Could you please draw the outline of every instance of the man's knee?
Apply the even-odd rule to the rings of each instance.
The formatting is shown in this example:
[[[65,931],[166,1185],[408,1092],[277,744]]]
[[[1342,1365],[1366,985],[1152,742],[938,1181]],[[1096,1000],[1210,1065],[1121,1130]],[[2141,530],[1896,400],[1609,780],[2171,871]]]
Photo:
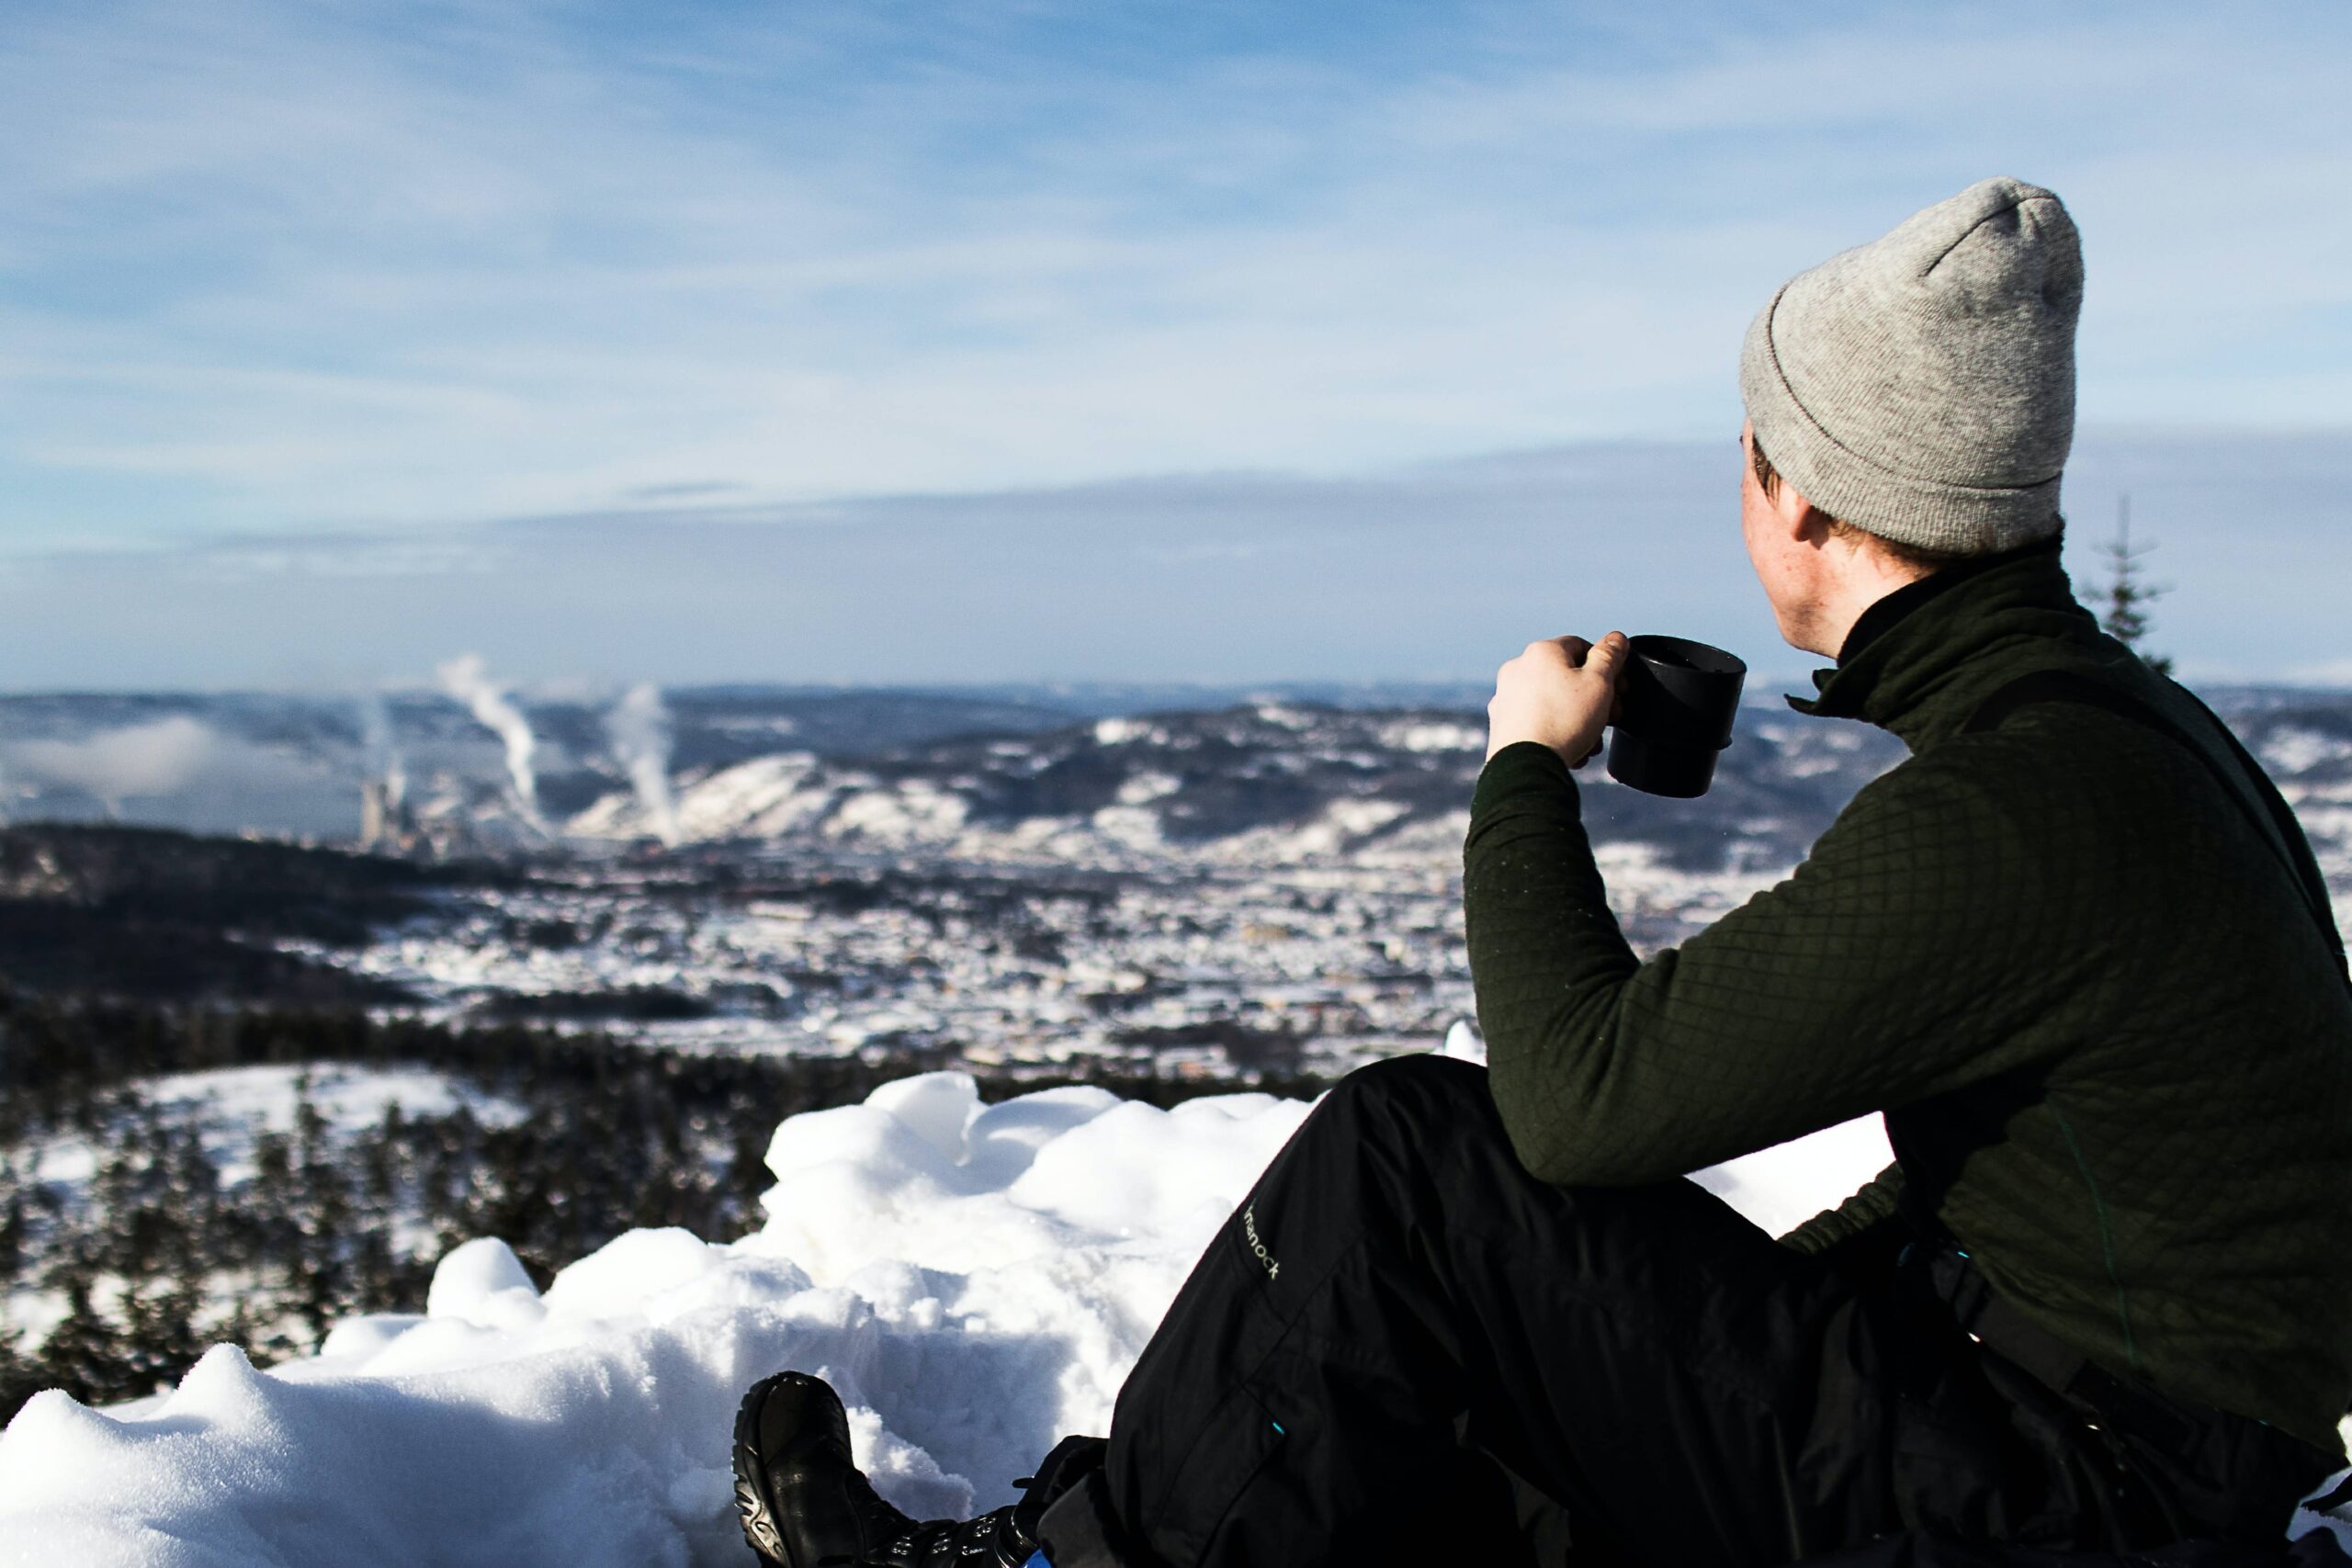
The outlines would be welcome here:
[[[1453,1136],[1491,1122],[1499,1130],[1484,1066],[1430,1053],[1387,1058],[1350,1072],[1326,1097],[1325,1106],[1335,1119],[1355,1124],[1369,1133],[1385,1126],[1412,1131],[1442,1127]]]

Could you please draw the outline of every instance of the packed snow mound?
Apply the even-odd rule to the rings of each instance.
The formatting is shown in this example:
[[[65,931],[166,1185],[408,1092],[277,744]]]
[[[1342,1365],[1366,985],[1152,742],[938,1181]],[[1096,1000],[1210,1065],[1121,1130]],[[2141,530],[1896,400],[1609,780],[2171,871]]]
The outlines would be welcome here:
[[[502,1241],[474,1239],[442,1259],[423,1314],[345,1321],[316,1357],[258,1371],[235,1348],[217,1348],[168,1394],[109,1411],[90,1411],[56,1391],[35,1397],[0,1438],[0,1562],[110,1568],[269,1568],[495,1562],[505,1568],[738,1568],[747,1558],[731,1513],[727,1449],[735,1404],[750,1382],[786,1366],[827,1376],[849,1404],[857,1454],[884,1495],[916,1516],[956,1515],[1011,1499],[1013,1481],[1063,1432],[1105,1430],[1118,1386],[1205,1243],[1309,1108],[1255,1093],[1198,1099],[1167,1112],[1090,1089],[1050,1089],[985,1108],[967,1076],[934,1073],[886,1085],[861,1105],[789,1118],[774,1134],[763,1228],[728,1246],[673,1230],[631,1232],[563,1270],[542,1294]],[[1792,1224],[1861,1185],[1889,1156],[1874,1128],[1855,1125],[1735,1162],[1704,1179],[1760,1224]]]

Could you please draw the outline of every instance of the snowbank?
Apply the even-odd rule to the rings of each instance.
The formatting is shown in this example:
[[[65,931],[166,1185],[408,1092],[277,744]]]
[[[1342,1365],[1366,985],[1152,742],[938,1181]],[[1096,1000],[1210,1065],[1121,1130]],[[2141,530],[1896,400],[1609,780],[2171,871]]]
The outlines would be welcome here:
[[[790,1118],[775,1134],[763,1229],[725,1247],[675,1230],[632,1232],[568,1269],[541,1295],[501,1241],[476,1239],[442,1260],[424,1314],[343,1323],[316,1358],[256,1372],[234,1348],[217,1348],[169,1395],[103,1413],[52,1392],[34,1398],[0,1438],[0,1562],[117,1568],[490,1563],[505,1568],[737,1568],[747,1560],[730,1512],[726,1443],[741,1389],[787,1364],[826,1374],[851,1404],[857,1450],[885,1495],[917,1515],[955,1514],[1010,1498],[1012,1483],[1063,1431],[1104,1429],[1117,1386],[1204,1244],[1307,1109],[1250,1093],[1195,1100],[1167,1113],[1092,1089],[1054,1089],[984,1109],[966,1076],[936,1073],[885,1086],[863,1105]],[[1888,1156],[1874,1130],[1847,1128],[1735,1163],[1706,1180],[1762,1224],[1787,1224],[1860,1185]]]

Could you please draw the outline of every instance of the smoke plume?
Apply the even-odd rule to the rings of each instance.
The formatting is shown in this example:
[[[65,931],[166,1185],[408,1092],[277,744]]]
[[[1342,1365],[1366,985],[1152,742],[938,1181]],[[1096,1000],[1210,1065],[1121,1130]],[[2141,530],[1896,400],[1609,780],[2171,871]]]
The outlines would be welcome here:
[[[667,772],[673,739],[670,719],[658,687],[649,682],[631,688],[605,716],[605,730],[616,758],[622,762],[648,819],[664,845],[675,846],[680,840],[680,829]]]
[[[539,807],[533,761],[537,741],[526,719],[501,687],[489,679],[481,656],[469,653],[438,667],[437,672],[445,691],[467,706],[474,717],[502,739],[512,793],[517,807],[527,822],[544,833],[548,830]]]
[[[382,783],[386,807],[396,813],[404,803],[406,782],[404,757],[399,746],[388,705],[380,693],[365,694],[359,704],[364,757],[363,766],[366,778]]]

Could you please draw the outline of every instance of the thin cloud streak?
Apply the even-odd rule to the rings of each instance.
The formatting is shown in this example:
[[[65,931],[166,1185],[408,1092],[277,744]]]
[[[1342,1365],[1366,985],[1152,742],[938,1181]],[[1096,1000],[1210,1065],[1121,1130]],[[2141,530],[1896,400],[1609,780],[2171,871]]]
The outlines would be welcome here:
[[[999,681],[1478,680],[1533,636],[1666,629],[1734,649],[1751,660],[1758,691],[1798,690],[1812,660],[1781,646],[1737,536],[1737,451],[1727,435],[1704,442],[1582,445],[1333,477],[1240,473],[995,492],[866,498],[812,504],[668,504],[436,528],[220,538],[183,548],[21,557],[0,570],[0,665],[12,687],[348,686],[413,682],[459,647],[519,680],[611,685],[753,681],[930,683]],[[2068,470],[2069,562],[2086,593],[2099,576],[2119,495],[2131,493],[2135,541],[2155,546],[2147,570],[2175,589],[2154,605],[2154,645],[2194,680],[2307,679],[2351,654],[2338,602],[2352,568],[2352,431],[2295,437],[2089,433]]]

